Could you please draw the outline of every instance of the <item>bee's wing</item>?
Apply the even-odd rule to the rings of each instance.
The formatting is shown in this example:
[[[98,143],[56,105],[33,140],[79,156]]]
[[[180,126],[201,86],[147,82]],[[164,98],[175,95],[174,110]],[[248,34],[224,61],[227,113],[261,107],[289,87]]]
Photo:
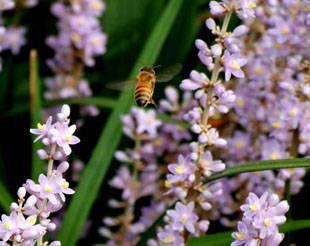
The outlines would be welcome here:
[[[182,67],[182,64],[178,63],[167,68],[157,75],[156,76],[156,81],[159,82],[166,82],[170,80],[177,74],[181,71]]]
[[[135,84],[136,86],[136,79],[132,79],[123,81],[116,82],[112,82],[107,84],[107,87],[111,89],[121,90],[133,87]]]

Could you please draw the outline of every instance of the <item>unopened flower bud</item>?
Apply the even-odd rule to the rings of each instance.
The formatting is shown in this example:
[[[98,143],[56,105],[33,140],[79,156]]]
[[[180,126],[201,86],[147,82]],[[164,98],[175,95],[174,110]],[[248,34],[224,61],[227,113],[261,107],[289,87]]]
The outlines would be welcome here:
[[[198,222],[198,229],[203,232],[206,232],[208,230],[210,222],[206,220],[201,220],[203,221]]]
[[[208,18],[206,21],[206,25],[208,29],[213,30],[215,29],[216,25],[215,21],[211,18]]]
[[[59,241],[54,241],[50,244],[48,245],[50,246],[61,246],[61,242]]]
[[[219,2],[215,1],[211,1],[209,5],[210,7],[210,11],[212,15],[219,15],[223,14],[225,10]]]
[[[64,116],[68,118],[70,115],[70,107],[66,104],[62,106],[61,112]]]
[[[10,209],[12,212],[17,211],[18,211],[19,207],[17,203],[13,203],[10,205]]]
[[[222,45],[220,44],[216,44],[211,47],[211,52],[213,56],[213,57],[217,57],[221,55],[222,51]]]
[[[24,198],[26,194],[26,189],[24,187],[20,187],[17,192],[18,197],[20,198]]]
[[[50,231],[54,231],[56,228],[56,224],[52,223],[49,223],[47,227],[47,230]]]
[[[48,156],[45,150],[43,149],[39,149],[37,152],[38,157],[43,160],[45,160],[49,157]]]

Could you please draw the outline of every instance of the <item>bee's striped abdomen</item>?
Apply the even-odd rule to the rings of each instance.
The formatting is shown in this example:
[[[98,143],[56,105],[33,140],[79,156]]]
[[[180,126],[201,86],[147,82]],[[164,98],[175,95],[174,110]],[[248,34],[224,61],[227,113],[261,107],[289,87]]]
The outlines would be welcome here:
[[[135,91],[135,100],[138,106],[143,107],[145,107],[149,102],[151,98],[152,94],[152,88],[153,88],[151,83],[145,82],[138,82]]]

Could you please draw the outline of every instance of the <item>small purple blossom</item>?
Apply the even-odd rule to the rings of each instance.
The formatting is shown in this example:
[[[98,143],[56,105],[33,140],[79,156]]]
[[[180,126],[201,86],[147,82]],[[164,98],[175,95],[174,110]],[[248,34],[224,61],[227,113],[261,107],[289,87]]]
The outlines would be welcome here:
[[[241,58],[241,57],[240,53],[235,53],[231,55],[226,49],[224,53],[225,61],[225,80],[228,81],[230,80],[231,76],[231,74],[238,78],[242,78],[244,77],[244,73],[241,69],[241,67],[245,65],[247,61],[245,60],[247,59]]]

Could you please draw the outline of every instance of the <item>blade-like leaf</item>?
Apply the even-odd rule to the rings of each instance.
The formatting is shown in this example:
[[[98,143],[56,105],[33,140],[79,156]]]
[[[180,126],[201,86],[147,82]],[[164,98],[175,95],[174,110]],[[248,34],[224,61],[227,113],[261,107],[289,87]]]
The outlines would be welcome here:
[[[254,172],[267,170],[271,170],[284,169],[293,168],[310,167],[310,159],[306,158],[297,158],[295,159],[288,159],[270,160],[254,162],[244,164],[228,168],[224,171],[218,174],[213,175],[209,178],[208,178],[207,182],[210,182],[221,178],[238,175],[238,174],[250,172]]]
[[[14,202],[13,198],[12,197],[3,184],[0,181],[0,205],[1,207],[7,214],[10,213],[10,206],[12,202]]]
[[[213,246],[229,246],[233,240],[231,236],[231,234],[235,231],[229,231],[227,232],[223,232],[214,234],[210,234],[202,236],[198,238],[191,238],[189,242],[189,246],[204,246],[208,245]],[[310,220],[293,220],[287,222],[279,228],[280,232],[286,233],[298,230],[305,229],[310,227]]]
[[[88,215],[98,193],[117,146],[121,138],[122,132],[119,116],[129,111],[130,108],[133,103],[133,90],[122,91],[117,104],[108,120],[91,157],[89,162],[84,171],[79,184],[76,190],[76,194],[73,198],[65,215],[63,223],[58,236],[63,245],[70,246],[75,245],[81,232]],[[143,61],[150,66],[154,64],[157,58],[182,4],[184,0],[171,0],[160,17],[144,47],[131,72],[129,77],[135,76],[140,66],[141,66],[139,61]]]
[[[29,77],[30,87],[30,106],[31,124],[31,128],[36,128],[37,123],[41,122],[41,97],[40,82],[38,73],[38,67],[37,50],[31,50],[30,55],[30,65],[29,69],[30,73]],[[39,174],[43,172],[44,161],[38,158],[37,153],[38,149],[42,148],[42,144],[39,140],[38,142],[32,144],[32,165],[31,176],[33,180],[37,180]],[[33,134],[31,138],[33,142],[36,137]]]

